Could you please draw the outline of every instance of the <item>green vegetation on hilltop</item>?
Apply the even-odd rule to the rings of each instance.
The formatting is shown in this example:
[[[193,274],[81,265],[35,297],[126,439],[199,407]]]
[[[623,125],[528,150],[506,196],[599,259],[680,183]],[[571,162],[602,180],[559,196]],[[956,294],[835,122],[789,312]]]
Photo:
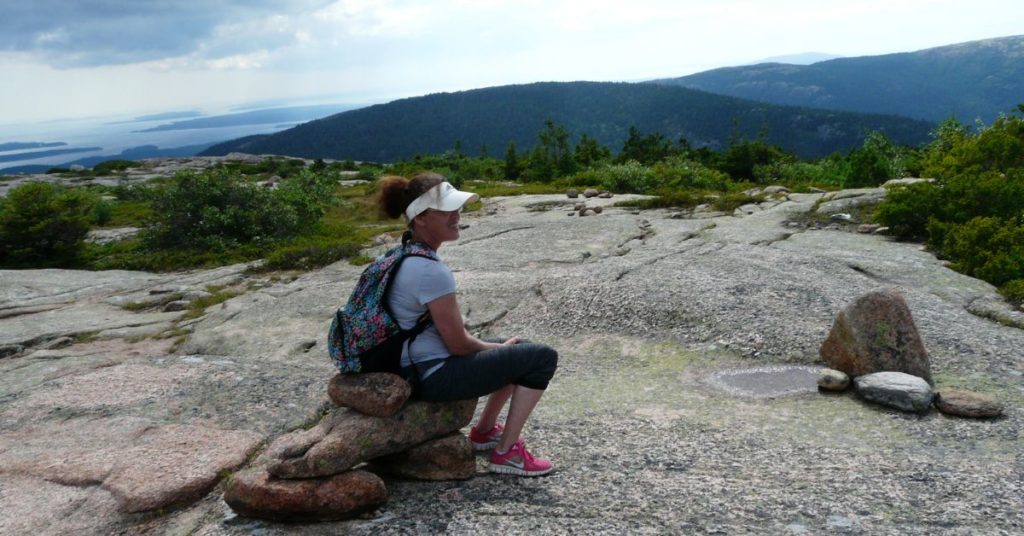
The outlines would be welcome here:
[[[461,144],[464,151],[474,153],[484,145],[498,155],[511,142],[528,155],[535,146],[539,125],[550,119],[556,127],[552,141],[556,148],[560,143],[558,125],[568,134],[562,147],[580,146],[583,133],[596,144],[618,149],[630,138],[630,126],[645,134],[658,133],[671,143],[685,137],[694,146],[721,152],[736,137],[752,138],[764,131],[764,142],[804,158],[816,158],[860,146],[867,131],[880,131],[899,144],[923,144],[933,123],[896,116],[871,115],[768,104],[684,88],[651,84],[586,82],[551,83],[504,86],[410,98],[345,112],[264,137],[242,139],[211,146],[202,155],[223,155],[235,151],[256,154],[282,154],[312,158],[355,159],[391,163],[420,154],[439,154]],[[570,164],[565,153],[547,153],[557,164]]]
[[[892,189],[875,216],[880,222],[891,227],[898,236],[908,239],[923,239],[939,257],[949,259],[956,270],[995,284],[1007,298],[1019,304],[1024,301],[1024,118],[1019,115],[1000,116],[992,125],[974,132],[952,119],[943,123],[935,132],[934,140],[921,154],[922,173],[936,180]],[[1024,115],[1024,104],[1017,110]]]

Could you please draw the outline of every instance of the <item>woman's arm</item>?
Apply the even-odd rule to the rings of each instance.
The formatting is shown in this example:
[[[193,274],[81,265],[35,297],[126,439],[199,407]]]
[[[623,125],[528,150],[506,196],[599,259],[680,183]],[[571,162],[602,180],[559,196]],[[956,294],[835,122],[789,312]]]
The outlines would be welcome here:
[[[432,320],[449,351],[454,355],[464,355],[502,346],[502,344],[485,342],[471,335],[465,328],[455,294],[451,293],[440,297],[427,304]],[[517,338],[512,338],[504,344],[515,344]]]

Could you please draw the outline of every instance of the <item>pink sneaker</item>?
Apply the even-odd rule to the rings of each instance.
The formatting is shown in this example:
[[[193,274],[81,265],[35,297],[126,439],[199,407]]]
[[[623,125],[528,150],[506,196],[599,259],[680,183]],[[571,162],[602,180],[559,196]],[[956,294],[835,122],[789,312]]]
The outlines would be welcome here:
[[[479,432],[476,427],[471,428],[469,438],[475,451],[483,451],[491,449],[498,445],[503,429],[502,425],[496,423],[493,428],[486,433]]]
[[[490,454],[490,471],[498,473],[511,474],[523,476],[539,476],[544,475],[552,471],[553,467],[550,461],[544,459],[536,458],[526,450],[524,443],[520,438],[505,454],[499,454],[496,448]]]

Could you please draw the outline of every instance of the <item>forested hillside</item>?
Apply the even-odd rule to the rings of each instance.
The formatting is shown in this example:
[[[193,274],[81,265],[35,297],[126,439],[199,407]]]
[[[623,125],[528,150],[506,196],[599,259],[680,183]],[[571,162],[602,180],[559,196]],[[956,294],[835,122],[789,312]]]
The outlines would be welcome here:
[[[1000,113],[1015,106],[1024,94],[1024,35],[970,42],[907,53],[835,59],[808,65],[797,65],[773,63],[717,69],[678,78],[658,80],[653,83],[681,86],[770,103],[869,113],[895,114],[938,122],[953,116],[963,122],[972,122],[978,117],[988,124]]]
[[[616,151],[625,141],[632,126],[644,132],[657,132],[674,141],[685,138],[691,146],[722,150],[733,141],[758,138],[808,159],[860,147],[868,131],[880,131],[897,143],[913,145],[926,141],[932,123],[892,116],[861,114],[772,105],[678,87],[649,84],[574,82],[506,86],[410,98],[334,115],[268,136],[247,138],[216,145],[201,154],[222,155],[234,151],[250,153],[389,162],[424,153],[439,153],[456,147],[467,153],[501,154],[511,141],[521,148],[531,148],[548,118],[566,129],[575,143],[584,133]]]

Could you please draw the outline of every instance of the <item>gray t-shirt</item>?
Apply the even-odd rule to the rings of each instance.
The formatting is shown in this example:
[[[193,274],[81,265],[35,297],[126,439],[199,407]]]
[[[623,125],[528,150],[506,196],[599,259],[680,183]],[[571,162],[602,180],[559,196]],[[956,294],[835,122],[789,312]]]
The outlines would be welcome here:
[[[395,319],[404,330],[414,326],[416,322],[427,310],[427,304],[436,299],[456,291],[455,281],[452,272],[444,263],[417,256],[410,256],[403,261],[395,277],[388,295],[388,304]],[[411,345],[407,344],[403,350],[401,366],[409,366],[412,361],[421,362],[448,357],[450,353],[435,326],[431,324],[424,332],[417,336]],[[424,378],[437,368],[433,367],[423,373]]]

